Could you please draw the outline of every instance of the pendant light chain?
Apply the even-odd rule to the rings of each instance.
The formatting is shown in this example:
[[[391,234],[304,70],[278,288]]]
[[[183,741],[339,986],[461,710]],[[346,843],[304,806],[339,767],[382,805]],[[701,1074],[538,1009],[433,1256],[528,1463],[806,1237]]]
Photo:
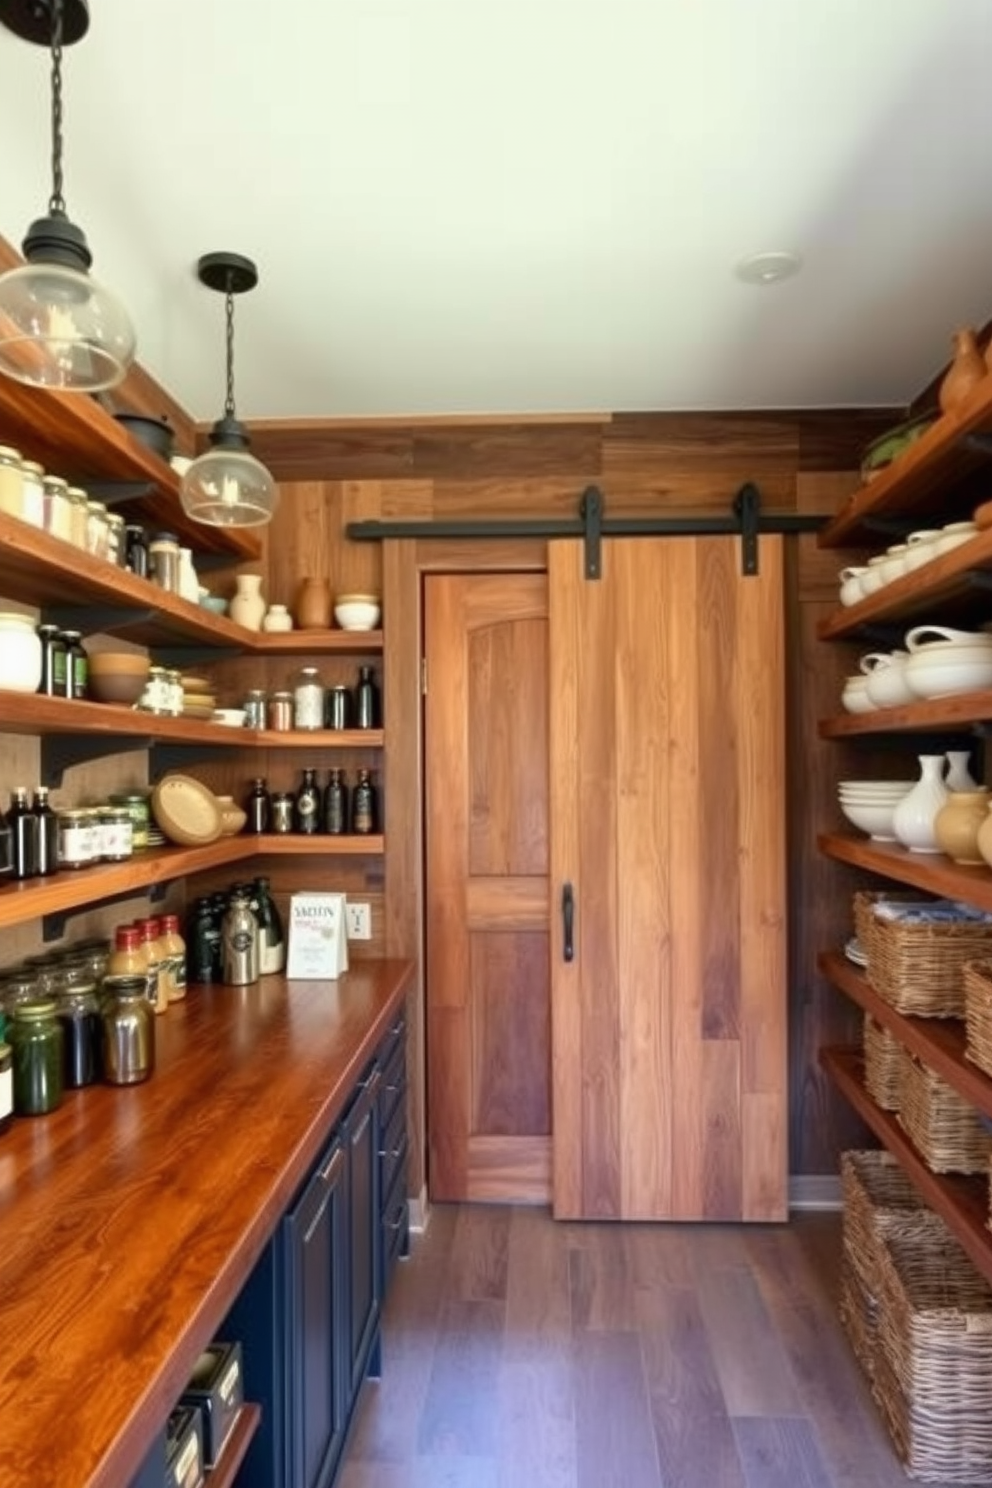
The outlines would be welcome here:
[[[235,418],[234,373],[234,301],[232,293],[229,288],[226,295],[226,339],[227,373],[225,409],[225,417]]]
[[[52,191],[48,209],[52,215],[66,215],[66,207],[63,191],[63,101],[62,76],[63,0],[51,0],[52,7],[51,76]]]

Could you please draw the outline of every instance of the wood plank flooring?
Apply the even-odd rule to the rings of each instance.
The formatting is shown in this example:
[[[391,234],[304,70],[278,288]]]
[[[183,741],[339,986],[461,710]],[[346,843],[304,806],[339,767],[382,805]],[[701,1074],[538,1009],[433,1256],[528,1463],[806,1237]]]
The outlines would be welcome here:
[[[457,1205],[434,1207],[426,1234],[415,1237],[413,1257],[399,1268],[383,1323],[383,1379],[366,1383],[338,1488],[902,1488],[909,1482],[895,1457],[836,1317],[835,1292],[840,1240],[839,1215],[808,1215],[777,1227],[556,1224],[541,1209]]]

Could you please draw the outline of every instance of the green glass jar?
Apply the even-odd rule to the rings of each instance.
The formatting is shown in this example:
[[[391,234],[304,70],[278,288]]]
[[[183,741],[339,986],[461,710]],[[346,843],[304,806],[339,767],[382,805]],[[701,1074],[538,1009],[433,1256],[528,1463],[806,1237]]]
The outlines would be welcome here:
[[[111,794],[109,800],[112,805],[126,811],[131,818],[132,828],[131,846],[133,851],[139,851],[147,848],[149,844],[149,830],[151,821],[150,802],[150,791],[125,791]]]
[[[57,1004],[51,999],[14,1004],[8,1036],[13,1058],[14,1109],[16,1113],[27,1115],[46,1114],[60,1106],[63,1095],[64,1037],[57,1015]]]

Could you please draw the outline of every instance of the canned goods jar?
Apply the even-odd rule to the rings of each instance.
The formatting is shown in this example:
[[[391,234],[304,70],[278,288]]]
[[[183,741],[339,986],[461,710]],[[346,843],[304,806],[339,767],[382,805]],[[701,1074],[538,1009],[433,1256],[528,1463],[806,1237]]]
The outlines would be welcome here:
[[[22,514],[24,519],[40,529],[44,526],[44,518],[43,467],[36,461],[24,460],[22,464]]]
[[[245,714],[244,725],[247,728],[262,730],[266,725],[266,694],[264,690],[258,689],[252,689],[246,695],[243,706]]]
[[[18,1114],[31,1115],[46,1114],[61,1105],[63,1094],[64,1037],[62,1028],[58,1021],[56,1002],[52,999],[40,999],[36,1001],[14,1004],[8,1036],[12,1052],[14,1109]]]
[[[77,809],[61,812],[58,816],[58,856],[59,866],[63,868],[81,868],[89,866],[95,861],[95,844],[93,840],[90,821],[86,812]]]
[[[48,475],[43,477],[43,514],[44,530],[62,540],[68,540],[71,516],[67,482],[59,477]]]
[[[273,731],[291,731],[293,726],[293,694],[287,691],[280,691],[272,694],[268,701],[267,712],[267,727]]]
[[[132,851],[148,848],[151,815],[149,793],[138,791],[112,793],[109,798],[111,805],[122,808],[129,814],[132,826]]]
[[[294,689],[294,728],[298,730],[318,730],[323,727],[324,717],[324,689],[320,682],[317,667],[304,667],[299,672]]]
[[[69,486],[67,492],[69,507],[69,542],[82,550],[86,550],[88,535],[88,498],[85,490],[77,486]]]
[[[166,668],[160,666],[150,666],[145,688],[137,705],[139,710],[159,715],[168,713],[169,685]]]
[[[102,1023],[96,985],[91,981],[70,986],[60,995],[57,1011],[63,1034],[64,1080],[66,1088],[80,1088],[97,1082],[100,1077]]]
[[[128,810],[115,806],[109,806],[99,809],[99,817],[101,825],[101,856],[104,860],[114,862],[124,861],[133,855],[133,822]]]

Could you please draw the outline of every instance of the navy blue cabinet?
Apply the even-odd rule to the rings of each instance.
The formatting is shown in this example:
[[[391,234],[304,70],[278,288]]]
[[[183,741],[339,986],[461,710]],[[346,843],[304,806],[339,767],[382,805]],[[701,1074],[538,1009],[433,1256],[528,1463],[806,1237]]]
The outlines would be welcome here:
[[[350,1231],[348,1286],[346,1300],[349,1373],[349,1407],[366,1373],[379,1374],[379,1327],[381,1300],[381,1270],[380,1263],[378,1095],[381,1077],[376,1065],[366,1075],[343,1124],[342,1139],[348,1154],[348,1220]]]
[[[382,1073],[379,1101],[380,1249],[381,1290],[384,1297],[397,1260],[409,1252],[409,1234],[406,1177],[408,1146],[406,1114],[407,1083],[406,1064],[406,1018],[401,1012],[379,1050]]]

